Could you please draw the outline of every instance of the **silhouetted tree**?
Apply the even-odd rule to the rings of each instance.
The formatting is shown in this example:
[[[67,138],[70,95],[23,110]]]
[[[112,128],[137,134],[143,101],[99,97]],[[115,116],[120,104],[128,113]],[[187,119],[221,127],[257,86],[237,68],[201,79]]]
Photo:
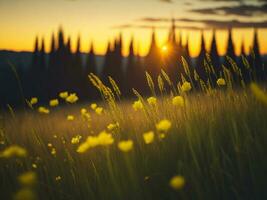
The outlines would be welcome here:
[[[58,47],[56,51],[56,60],[54,73],[55,75],[55,94],[53,95],[57,95],[59,92],[67,90],[66,89],[66,85],[68,77],[64,76],[65,75],[66,65],[66,48],[64,42],[64,33],[62,28],[60,26],[58,33]]]
[[[210,55],[212,67],[211,65],[210,68],[213,68],[210,74],[211,82],[214,87],[216,84],[216,80],[220,77],[222,77],[222,70],[221,66],[220,59],[218,52],[216,38],[216,32],[217,31],[213,30],[213,35],[211,44]],[[215,71],[215,75],[214,73]]]
[[[93,86],[91,82],[89,81],[88,76],[91,73],[97,74],[97,68],[95,55],[93,42],[92,42],[90,47],[89,52],[87,56],[86,63],[84,70],[83,77],[83,84],[82,89],[83,87],[83,93],[86,98],[95,99],[99,96],[98,93],[97,89]]]
[[[28,75],[27,87],[26,91],[27,97],[37,96],[40,94],[38,93],[39,87],[39,74],[40,62],[40,58],[39,45],[38,38],[37,36],[35,40],[34,51],[32,55],[32,61],[31,65],[29,69]]]
[[[202,31],[201,36],[201,47],[200,52],[197,59],[196,66],[196,71],[201,79],[206,82],[207,80],[207,73],[205,69],[204,62],[206,53],[205,44],[204,35]]]
[[[213,35],[211,45],[210,53],[212,64],[214,68],[214,70],[217,76],[219,76],[219,72],[220,73],[222,69],[221,70],[220,58],[218,52],[217,45],[216,36],[216,32],[217,31],[213,30]]]
[[[107,84],[108,80],[108,76],[112,75],[112,69],[111,65],[112,61],[112,49],[113,51],[112,47],[111,42],[108,42],[107,48],[105,56],[104,61],[102,72],[101,75],[102,73],[102,78]]]
[[[246,83],[250,82],[250,78],[251,68],[250,70],[247,66],[246,67],[244,62],[243,59],[247,59],[247,57],[245,52],[244,39],[241,44],[241,54],[238,60],[238,65],[240,68],[243,79],[245,83]]]
[[[265,76],[264,65],[263,67],[262,59],[260,53],[259,45],[258,40],[258,33],[256,29],[254,31],[254,35],[252,48],[250,52],[249,59],[250,66],[251,66],[253,70],[254,76],[257,80],[263,80]]]
[[[185,74],[184,73],[181,63],[181,58],[183,51],[181,44],[181,39],[179,40],[179,44],[176,40],[176,28],[175,21],[176,20],[172,19],[172,23],[167,44],[168,44],[166,48],[167,48],[166,52],[164,52],[164,48],[162,54],[163,62],[163,66],[162,66],[169,76],[174,83],[175,85],[181,77],[181,74]]]
[[[187,36],[186,44],[185,45],[183,49],[182,50],[182,55],[186,61],[188,65],[189,69],[189,73],[192,78],[194,74],[193,69],[194,71],[194,69],[191,58],[189,50],[189,37]],[[186,80],[189,80],[188,74],[187,73],[186,75],[184,71],[184,76],[188,79]],[[184,69],[184,67],[182,66],[180,67],[183,67],[183,71]]]
[[[161,61],[159,51],[159,49],[156,43],[156,39],[154,27],[152,31],[151,43],[149,51],[147,56],[146,57],[145,64],[145,68],[149,73],[155,81],[161,70]]]
[[[38,84],[38,96],[44,100],[47,100],[48,97],[46,91],[47,90],[46,83],[47,82],[46,77],[47,73],[46,62],[45,43],[44,39],[42,39],[41,46],[39,53],[39,68],[37,74],[38,81],[35,83]]]
[[[236,63],[237,61],[235,52],[235,48],[232,37],[232,29],[229,29],[228,32],[228,36],[227,51],[224,60],[224,64],[230,71],[232,76],[233,82],[237,83],[239,78],[239,74],[235,69],[234,63],[229,62],[229,58],[226,57],[230,57],[232,61]]]
[[[55,91],[56,78],[55,74],[56,62],[56,43],[54,34],[52,34],[51,41],[51,43],[49,55],[49,60],[47,74],[47,91],[50,99],[51,98],[55,95],[56,92]]]
[[[80,47],[80,37],[78,37],[77,42],[76,50],[73,59],[73,65],[71,67],[71,79],[69,80],[72,80],[71,84],[73,88],[73,91],[77,92],[82,98],[81,86],[82,88],[82,79],[83,71],[81,54]]]
[[[127,95],[131,95],[132,93],[132,88],[136,88],[137,84],[139,77],[139,73],[137,64],[135,59],[134,50],[134,40],[132,37],[129,47],[129,53],[127,61],[126,72],[126,76],[125,81],[126,79],[126,93]]]

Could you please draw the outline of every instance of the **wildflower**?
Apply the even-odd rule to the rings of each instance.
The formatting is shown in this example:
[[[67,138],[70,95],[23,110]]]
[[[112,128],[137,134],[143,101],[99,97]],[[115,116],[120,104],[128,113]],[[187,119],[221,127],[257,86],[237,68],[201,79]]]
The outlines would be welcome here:
[[[250,88],[255,97],[260,101],[265,104],[267,104],[267,94],[255,83],[251,83],[250,86]]]
[[[57,136],[57,135],[53,135],[53,136],[56,140]]]
[[[47,144],[48,147],[52,147],[52,144],[50,143]]]
[[[163,133],[161,133],[159,136],[160,139],[163,139],[167,136]]]
[[[160,132],[167,132],[171,127],[171,122],[169,120],[165,119],[163,120],[162,120],[158,123],[156,125],[156,129]]]
[[[97,108],[97,104],[96,103],[92,103],[90,107],[91,107],[91,109],[95,110]]]
[[[139,100],[135,101],[133,104],[133,108],[135,111],[143,109],[143,103]]]
[[[54,148],[51,149],[51,154],[54,155],[56,154],[56,149]]]
[[[119,127],[119,123],[117,122],[115,123],[110,123],[107,127],[108,130],[111,131]]]
[[[51,107],[55,107],[59,105],[59,103],[58,99],[54,99],[50,100],[49,104]]]
[[[74,144],[78,144],[79,143],[81,138],[83,137],[79,135],[78,135],[76,136],[71,139],[71,143]]]
[[[79,146],[77,150],[78,153],[84,153],[85,152],[92,147],[89,142],[90,139],[88,138],[91,136],[89,136],[86,141],[87,142],[85,142],[80,145]],[[97,143],[98,142],[96,137],[95,139],[94,137],[95,143]],[[94,145],[96,146],[98,144]]]
[[[32,165],[32,168],[36,169],[37,167],[37,166],[34,162]]]
[[[133,141],[131,140],[127,140],[125,141],[121,141],[118,143],[118,147],[121,151],[126,152],[130,151],[131,149],[132,151],[133,145]]]
[[[33,105],[38,103],[38,99],[36,97],[32,97],[30,101],[30,104]]]
[[[23,148],[17,145],[12,145],[10,146],[5,149],[0,153],[0,157],[8,158],[15,157],[26,157],[27,155],[27,151]]]
[[[56,176],[55,179],[56,181],[60,181],[62,179],[61,176]]]
[[[217,85],[222,86],[226,85],[226,83],[225,79],[221,78],[220,77],[217,81]]]
[[[101,115],[103,111],[103,108],[101,107],[97,107],[95,110],[96,114]]]
[[[72,115],[68,115],[67,118],[68,121],[73,121],[74,120],[74,116]]]
[[[38,109],[38,112],[44,114],[49,114],[50,113],[49,109],[46,108],[42,106],[41,105]]]
[[[149,144],[153,142],[154,138],[154,132],[152,131],[148,131],[150,132],[147,132],[143,134],[143,138],[146,144]]]
[[[183,92],[186,92],[191,90],[192,88],[190,82],[185,81],[182,85],[181,88]]]
[[[183,107],[184,105],[184,98],[181,96],[175,96],[174,98],[173,96],[172,103],[174,106],[178,106]]]
[[[77,97],[76,93],[73,93],[69,95],[66,99],[67,102],[72,103],[76,103],[74,102],[78,101],[79,98]]]
[[[27,187],[23,188],[16,193],[14,197],[14,200],[36,200],[37,198],[35,192],[31,189]]]
[[[99,145],[107,146],[105,145],[108,145],[113,144],[114,140],[111,134],[106,132],[107,131],[103,131],[98,135],[98,139]]]
[[[169,183],[172,188],[176,190],[179,190],[183,188],[185,184],[185,180],[184,177],[180,176],[177,175],[177,176],[172,177]]]
[[[18,178],[19,183],[24,186],[30,186],[34,185],[37,181],[37,177],[35,173],[36,172],[28,171],[30,172],[26,172],[20,175]]]
[[[90,149],[91,148],[93,148],[97,146],[107,146],[113,144],[114,140],[111,134],[106,132],[107,131],[101,131],[98,136],[89,136],[86,140],[86,141],[81,144],[80,145],[77,150],[78,153],[83,153]]]
[[[66,91],[62,92],[60,92],[59,95],[60,98],[65,99],[68,97],[68,92]]]
[[[157,103],[157,99],[154,97],[149,97],[147,100],[148,104],[153,105],[155,106]]]
[[[81,115],[83,115],[87,113],[87,110],[84,108],[82,108],[80,112],[81,112]]]

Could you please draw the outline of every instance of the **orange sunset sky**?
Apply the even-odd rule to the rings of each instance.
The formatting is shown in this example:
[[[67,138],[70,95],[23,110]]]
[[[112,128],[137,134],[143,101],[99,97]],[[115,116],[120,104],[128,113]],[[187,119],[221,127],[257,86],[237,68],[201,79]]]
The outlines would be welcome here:
[[[124,47],[123,52],[124,56],[128,54],[128,45],[132,36],[134,36],[135,42],[135,50],[139,52],[142,56],[146,55],[149,47],[151,34],[151,25],[156,28],[157,41],[159,46],[163,46],[166,41],[171,23],[170,18],[176,18],[177,34],[181,33],[184,43],[189,36],[189,46],[191,55],[195,56],[199,53],[200,35],[200,29],[204,29],[204,35],[207,42],[206,45],[209,50],[213,27],[219,30],[216,32],[219,54],[224,55],[227,38],[227,33],[226,28],[231,25],[233,29],[233,38],[236,48],[236,53],[240,54],[240,47],[243,40],[245,44],[246,51],[248,51],[252,43],[253,35],[253,27],[258,27],[260,48],[262,54],[267,53],[267,20],[266,1],[254,0],[249,1],[233,0],[224,1],[222,0],[196,0],[192,1],[180,0],[0,0],[0,49],[4,49],[20,51],[33,51],[34,39],[37,36],[45,39],[47,52],[49,49],[50,45],[51,33],[56,33],[60,24],[65,32],[65,36],[71,36],[72,40],[72,48],[75,49],[77,36],[80,35],[82,41],[81,50],[87,52],[92,41],[94,42],[96,54],[104,54],[106,50],[107,42],[112,39],[121,32],[123,36]]]

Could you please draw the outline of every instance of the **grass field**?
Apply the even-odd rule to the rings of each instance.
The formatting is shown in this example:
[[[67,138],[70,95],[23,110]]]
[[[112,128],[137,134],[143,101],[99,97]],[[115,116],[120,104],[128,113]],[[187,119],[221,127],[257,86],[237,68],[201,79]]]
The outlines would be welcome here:
[[[115,88],[113,93],[106,87],[98,84],[100,90],[105,101],[101,102],[96,106],[90,106],[92,102],[85,104],[79,104],[74,98],[70,98],[68,103],[63,99],[49,107],[49,113],[33,101],[28,111],[15,111],[10,108],[10,112],[2,113],[0,142],[1,141],[0,175],[1,199],[67,199],[176,199],[266,199],[267,156],[267,108],[263,101],[267,98],[260,91],[247,89],[232,90],[225,86],[212,90],[205,94],[192,92],[182,88],[181,96],[174,100],[175,94],[162,94],[148,100],[136,94],[140,99],[134,103],[129,100],[119,100],[119,91]],[[149,87],[154,91],[150,81]]]

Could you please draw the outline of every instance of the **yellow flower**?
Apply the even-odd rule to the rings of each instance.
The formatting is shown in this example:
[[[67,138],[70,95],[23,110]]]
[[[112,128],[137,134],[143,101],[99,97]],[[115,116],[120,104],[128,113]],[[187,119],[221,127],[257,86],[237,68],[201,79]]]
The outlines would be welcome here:
[[[30,104],[33,105],[38,103],[38,99],[36,97],[32,97],[30,101]]]
[[[17,145],[12,145],[10,146],[5,149],[0,153],[0,157],[8,158],[15,157],[25,157],[27,156],[27,152],[26,149],[23,148]]]
[[[115,123],[110,123],[107,127],[108,130],[111,131],[118,128],[119,127],[119,123],[117,122]]]
[[[143,109],[143,103],[139,100],[135,101],[133,104],[133,108],[135,111]]]
[[[34,162],[32,165],[32,168],[36,169],[37,167],[37,166]]]
[[[74,116],[72,115],[68,115],[67,118],[68,121],[73,121],[74,120]]]
[[[38,109],[38,112],[44,114],[49,114],[50,113],[49,109],[46,108],[42,106],[41,105]]]
[[[150,132],[147,132],[143,134],[143,138],[146,144],[149,144],[153,142],[154,138],[154,132],[152,131],[148,131]]]
[[[15,200],[36,200],[37,198],[37,197],[34,191],[31,189],[27,187],[21,189],[15,194],[14,199]]]
[[[260,101],[265,104],[267,104],[267,94],[255,83],[251,83],[250,86],[250,88],[255,97]]]
[[[165,119],[163,120],[162,120],[158,123],[156,125],[156,129],[160,132],[167,132],[171,127],[171,122],[169,120]]]
[[[51,101],[50,99],[49,105],[52,107],[58,106],[59,104],[59,103],[58,99],[52,99]]]
[[[96,114],[101,115],[103,112],[103,108],[101,107],[97,107],[95,110]]]
[[[183,92],[186,92],[191,90],[192,88],[190,82],[185,81],[182,85],[181,88]]]
[[[181,96],[175,96],[174,98],[173,96],[172,103],[172,104],[176,106],[180,106],[183,107],[184,105],[184,98]]]
[[[221,78],[220,77],[217,81],[217,85],[222,86],[226,85],[226,83],[225,79]]]
[[[78,149],[76,151],[79,153],[83,153],[87,151],[90,147],[87,141],[79,145]]]
[[[56,181],[60,181],[62,179],[61,176],[56,176],[55,179]]]
[[[86,141],[79,145],[78,149],[77,150],[78,153],[83,153],[90,149],[100,145],[101,146],[107,146],[113,144],[114,140],[111,134],[106,132],[107,131],[101,131],[98,136],[89,136],[86,140]]]
[[[163,133],[161,133],[159,136],[160,139],[163,139],[167,136]]]
[[[52,147],[52,144],[50,143],[47,144],[48,147]]]
[[[172,177],[169,183],[172,188],[176,190],[179,190],[183,188],[185,184],[185,180],[184,177],[180,176],[175,176],[173,177]]]
[[[133,141],[131,140],[127,140],[125,141],[121,141],[118,143],[118,147],[121,151],[126,152],[130,151],[131,149],[132,151],[133,145]]]
[[[76,93],[73,93],[69,95],[66,99],[67,102],[72,103],[76,103],[74,102],[78,101],[79,98],[77,97]]]
[[[157,99],[154,97],[149,97],[147,100],[148,104],[153,105],[155,106],[157,103]]]
[[[35,173],[36,172],[28,171],[30,172],[26,172],[20,175],[18,178],[19,183],[24,186],[30,186],[34,185],[37,181],[37,177]]]
[[[99,145],[107,146],[105,145],[108,145],[113,144],[114,140],[111,134],[106,132],[107,131],[103,131],[98,135],[98,139]]]
[[[83,137],[79,135],[78,135],[76,136],[71,139],[71,143],[74,144],[78,144],[79,143],[81,138]]]
[[[96,103],[92,103],[91,106],[91,107],[94,111],[97,107],[97,104]]]
[[[84,108],[82,108],[80,112],[81,112],[81,115],[83,115],[87,113],[87,110]]]
[[[68,97],[68,92],[66,91],[62,92],[60,92],[59,95],[60,98],[65,99]]]
[[[54,155],[56,154],[56,149],[54,148],[51,149],[51,154]]]

